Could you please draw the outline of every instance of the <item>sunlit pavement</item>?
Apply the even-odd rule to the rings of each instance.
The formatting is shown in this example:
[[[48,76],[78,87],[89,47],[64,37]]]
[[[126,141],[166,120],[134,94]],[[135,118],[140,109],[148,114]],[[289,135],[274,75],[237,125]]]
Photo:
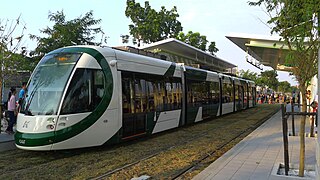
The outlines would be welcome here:
[[[243,180],[250,179],[254,180],[259,179],[263,180],[266,179],[270,180],[287,179],[287,177],[275,175],[279,165],[279,164],[284,162],[283,143],[281,112],[281,110],[273,116],[239,143],[192,179],[197,180],[221,180],[232,179]],[[300,120],[301,116],[295,116],[295,131],[296,136],[289,136],[289,164],[296,166],[299,164],[299,152],[300,146],[298,133],[300,125]],[[306,137],[306,148],[305,155],[306,153],[305,161],[306,167],[312,166],[313,168],[316,163],[315,150],[316,152],[316,138]],[[291,117],[288,118],[288,132],[292,135],[291,122]],[[307,118],[306,125],[306,133],[309,134],[310,130],[309,118]],[[287,110],[291,110],[290,105]],[[291,180],[296,178],[290,177]]]
[[[1,121],[1,125],[0,142],[0,152],[3,151],[14,149],[16,149],[16,147],[14,143],[14,136],[13,134],[9,134],[5,133],[5,130],[7,126],[7,120],[6,122],[3,118]],[[15,126],[14,129],[15,131]]]

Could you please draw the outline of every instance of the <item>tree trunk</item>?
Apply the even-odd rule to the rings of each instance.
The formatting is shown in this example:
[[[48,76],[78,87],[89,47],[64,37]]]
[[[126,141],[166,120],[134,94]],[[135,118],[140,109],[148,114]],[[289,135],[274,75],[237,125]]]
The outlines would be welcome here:
[[[299,171],[299,175],[300,177],[304,177],[304,173],[305,159],[305,127],[306,117],[308,116],[303,116],[301,120],[300,127],[299,136],[300,134],[300,154]],[[302,112],[306,112],[307,108],[306,95],[306,88],[304,84],[305,83],[301,83],[300,85],[300,89],[302,94]]]

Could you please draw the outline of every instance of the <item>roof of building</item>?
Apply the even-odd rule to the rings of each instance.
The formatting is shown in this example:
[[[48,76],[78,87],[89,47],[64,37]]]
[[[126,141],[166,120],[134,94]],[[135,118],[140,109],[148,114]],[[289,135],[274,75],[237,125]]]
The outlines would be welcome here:
[[[205,67],[209,67],[207,69],[215,71],[223,72],[227,69],[231,69],[237,67],[237,66],[224,60],[199,49],[196,48],[190,45],[173,38],[169,38],[171,39],[167,39],[156,42],[155,43],[147,44],[139,48],[142,49],[151,51],[162,52],[167,53],[174,56],[180,57],[179,60],[171,59],[167,59],[175,62],[180,61],[184,61],[182,62],[177,62],[179,63],[183,63],[187,65],[198,64],[199,64]]]
[[[280,37],[263,36],[259,35],[237,34],[233,34],[225,36],[249,55],[256,60],[252,60],[247,57],[247,61],[258,67],[261,63],[262,65],[269,66],[276,70],[286,71],[290,71],[290,67],[285,67],[285,59],[288,52],[288,48],[283,41],[280,41]]]

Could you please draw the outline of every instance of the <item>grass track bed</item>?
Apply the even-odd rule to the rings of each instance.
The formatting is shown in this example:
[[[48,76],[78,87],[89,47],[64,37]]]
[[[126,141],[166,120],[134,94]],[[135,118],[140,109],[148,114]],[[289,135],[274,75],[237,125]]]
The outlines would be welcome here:
[[[103,178],[104,179],[128,179],[143,175],[148,175],[155,179],[169,179],[182,170],[198,160],[206,154],[216,150],[218,152],[211,156],[190,172],[184,175],[183,179],[190,179],[231,148],[249,134],[253,129],[239,136],[243,131],[262,122],[276,112],[281,107],[278,105],[271,105],[263,104],[253,108],[233,114],[228,115],[209,121],[159,134],[152,137],[110,147],[98,147],[67,151],[47,152],[36,152],[17,150],[2,152],[0,156],[0,179],[71,179],[85,179],[97,177],[113,170],[138,161],[148,156],[159,153],[151,158],[147,158],[131,166]],[[217,148],[237,136],[238,137],[221,149],[217,150]]]

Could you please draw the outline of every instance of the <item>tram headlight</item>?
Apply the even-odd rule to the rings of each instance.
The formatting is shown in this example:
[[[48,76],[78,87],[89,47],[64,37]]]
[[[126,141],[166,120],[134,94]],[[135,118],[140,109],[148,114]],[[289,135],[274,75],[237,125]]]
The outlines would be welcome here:
[[[47,125],[47,129],[53,130],[54,129],[54,125]]]

